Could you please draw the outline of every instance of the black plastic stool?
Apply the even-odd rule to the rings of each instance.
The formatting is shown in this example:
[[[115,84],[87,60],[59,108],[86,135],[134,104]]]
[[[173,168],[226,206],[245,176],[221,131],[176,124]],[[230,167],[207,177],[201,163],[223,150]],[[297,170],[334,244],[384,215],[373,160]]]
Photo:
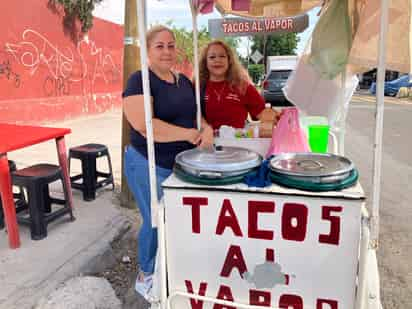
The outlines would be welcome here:
[[[19,213],[18,212],[17,219],[19,223],[30,225],[31,237],[34,240],[39,240],[47,237],[47,225],[54,220],[69,213],[71,221],[75,219],[73,215],[72,210],[69,204],[69,193],[66,186],[61,168],[59,166],[48,164],[38,164],[14,172],[12,176],[14,185],[26,188],[27,192],[29,216]],[[51,197],[49,193],[49,184],[59,180],[63,183],[64,200]],[[58,210],[52,211],[52,204],[63,205]]]
[[[74,176],[70,176],[72,188],[80,190],[83,192],[83,199],[86,201],[91,201],[95,199],[96,193],[96,189],[98,189],[111,184],[114,191],[114,180],[110,155],[107,146],[100,144],[91,144],[93,143],[70,148],[69,153],[69,172],[70,170],[70,163],[72,158],[81,160],[81,165],[82,173]],[[106,156],[108,161],[109,173],[97,171],[96,164],[97,158],[101,157]],[[104,180],[98,180],[100,176]],[[82,179],[82,183],[76,182]]]
[[[16,209],[16,213],[21,211],[27,209],[28,206],[25,200],[25,198],[23,190],[20,186],[19,191],[15,193],[13,191],[14,204],[15,202]],[[5,227],[4,220],[4,216],[1,197],[0,200],[0,230],[4,228]],[[10,160],[8,161],[10,173],[11,175],[15,170],[16,172],[16,164],[14,161]]]

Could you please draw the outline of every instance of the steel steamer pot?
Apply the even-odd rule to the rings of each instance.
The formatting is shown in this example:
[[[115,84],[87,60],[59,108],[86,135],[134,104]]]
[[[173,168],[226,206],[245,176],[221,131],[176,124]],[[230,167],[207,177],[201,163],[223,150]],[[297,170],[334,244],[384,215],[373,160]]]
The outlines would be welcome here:
[[[176,156],[174,169],[175,175],[185,181],[201,184],[214,185],[221,185],[241,182],[244,176],[254,172],[260,165],[262,161],[262,157],[258,154],[250,150],[238,147],[215,146],[217,147],[204,149],[196,148],[181,152]]]
[[[345,157],[332,154],[312,153],[284,153],[276,156],[271,159],[269,164],[271,181],[275,183],[294,188],[312,191],[322,191],[339,190],[346,188],[355,184],[358,178],[358,173],[353,163]]]

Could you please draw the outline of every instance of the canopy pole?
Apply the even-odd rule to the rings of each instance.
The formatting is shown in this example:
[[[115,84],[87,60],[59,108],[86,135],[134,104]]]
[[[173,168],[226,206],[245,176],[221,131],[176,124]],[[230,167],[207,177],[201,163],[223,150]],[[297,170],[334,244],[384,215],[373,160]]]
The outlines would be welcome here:
[[[137,1],[138,24],[140,47],[140,52],[141,66],[143,90],[145,115],[146,137],[148,153],[149,172],[150,188],[151,213],[152,217],[152,225],[157,227],[157,210],[158,202],[157,198],[156,173],[155,165],[154,144],[152,117],[151,99],[150,92],[149,71],[147,59],[147,48],[145,34],[146,34],[145,19],[146,21],[145,12],[146,0]]]
[[[384,116],[384,88],[385,76],[386,54],[386,42],[388,19],[389,0],[381,0],[380,38],[379,38],[378,61],[378,66],[376,96],[376,112],[375,119],[376,123],[375,132],[374,155],[373,180],[372,212],[371,225],[371,248],[377,249],[379,237],[379,210],[380,204],[381,182],[382,149],[383,124]]]
[[[196,97],[197,115],[197,127],[200,131],[201,127],[201,117],[200,94],[200,88],[199,65],[199,59],[198,36],[198,32],[197,17],[198,11],[197,13],[197,8],[193,0],[189,0],[189,2],[192,14],[193,41],[193,59],[194,63],[195,81],[195,93]]]
[[[341,81],[342,85],[341,104],[342,110],[341,108],[341,113],[340,118],[338,122],[339,128],[338,149],[338,154],[344,156],[345,152],[345,143],[346,125],[346,121],[348,109],[348,105],[345,100],[346,98],[346,94],[345,92],[346,88],[347,76],[346,67],[343,72],[341,77],[342,77]]]

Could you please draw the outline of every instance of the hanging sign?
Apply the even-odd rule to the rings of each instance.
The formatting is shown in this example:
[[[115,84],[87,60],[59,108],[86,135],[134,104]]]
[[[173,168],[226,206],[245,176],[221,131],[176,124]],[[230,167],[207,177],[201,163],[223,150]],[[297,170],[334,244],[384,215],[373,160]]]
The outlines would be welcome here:
[[[255,51],[251,56],[250,58],[254,61],[255,64],[257,64],[265,57],[257,50],[255,50]]]
[[[185,292],[253,305],[259,305],[265,307],[299,309],[309,308],[318,309],[341,309],[354,308],[359,249],[359,239],[361,215],[361,200],[355,200],[275,195],[249,192],[245,193],[183,189],[177,190],[165,188],[165,195],[168,283],[170,296],[177,291]],[[199,300],[175,297],[172,308],[187,309],[234,309],[235,306],[221,306]]]
[[[235,18],[213,19],[209,19],[208,24],[208,29],[212,38],[216,38],[228,36],[245,36],[269,34],[277,34],[293,32],[302,32],[309,26],[309,18],[307,14],[293,17],[283,18],[265,18],[253,19]]]

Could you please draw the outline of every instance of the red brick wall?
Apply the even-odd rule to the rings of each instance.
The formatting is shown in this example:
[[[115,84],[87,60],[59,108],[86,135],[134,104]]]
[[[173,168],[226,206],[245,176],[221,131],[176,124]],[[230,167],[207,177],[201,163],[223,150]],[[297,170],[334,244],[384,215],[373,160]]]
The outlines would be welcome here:
[[[123,40],[123,27],[119,25],[95,18],[93,28],[88,35],[88,41],[84,39],[76,43],[64,34],[62,26],[62,16],[54,12],[47,7],[48,0],[17,0],[13,1],[0,1],[0,12],[2,12],[0,38],[0,122],[25,123],[39,123],[67,119],[89,114],[99,113],[121,105]]]

